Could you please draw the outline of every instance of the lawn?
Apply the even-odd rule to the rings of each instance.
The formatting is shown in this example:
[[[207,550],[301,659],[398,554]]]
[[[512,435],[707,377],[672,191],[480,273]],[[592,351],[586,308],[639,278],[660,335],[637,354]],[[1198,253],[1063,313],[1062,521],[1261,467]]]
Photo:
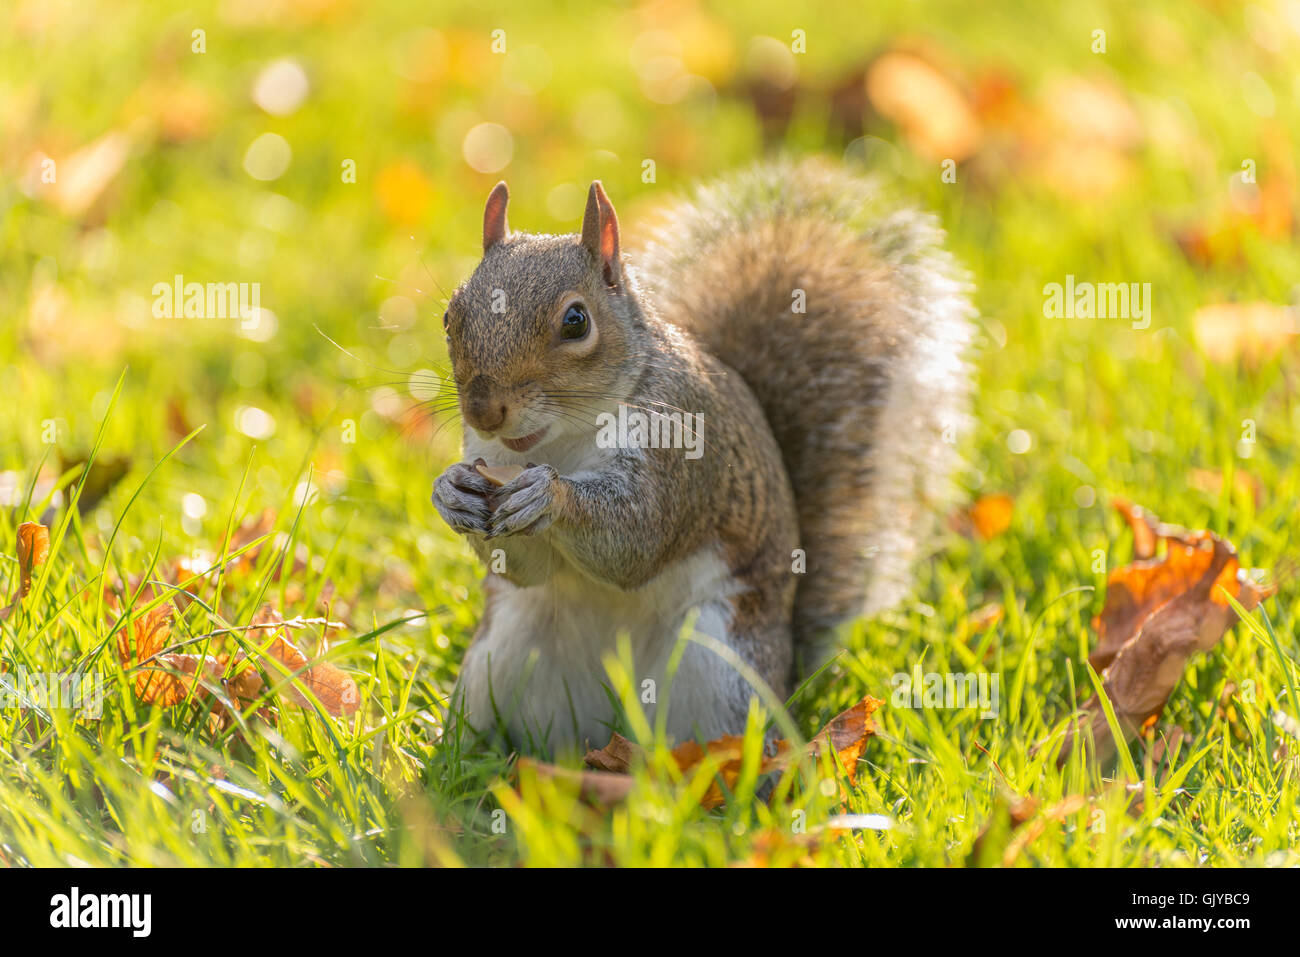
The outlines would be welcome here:
[[[312,0],[60,5],[18,0],[0,14],[0,605],[20,590],[19,523],[48,525],[51,551],[0,632],[4,676],[76,671],[102,683],[99,713],[32,702],[0,708],[0,865],[725,865],[729,864],[1167,866],[1300,864],[1297,745],[1300,368],[1296,347],[1300,17],[1294,3],[955,3],[773,3],[437,4]],[[753,713],[745,767],[721,807],[701,807],[709,775],[679,775],[637,712],[623,661],[608,662],[628,713],[620,728],[651,752],[626,800],[592,805],[569,782],[441,736],[441,713],[482,607],[481,569],[429,502],[433,479],[459,456],[460,421],[429,411],[429,382],[446,373],[442,302],[478,261],[483,201],[498,178],[511,185],[511,226],[538,232],[576,232],[588,182],[603,179],[630,245],[666,197],[771,150],[828,155],[873,170],[899,199],[934,209],[971,278],[980,318],[972,363],[978,384],[955,509],[1009,495],[1009,525],[981,536],[950,520],[900,608],[844,628],[845,653],[798,692],[790,713],[805,739],[868,693],[883,700],[853,782],[829,762],[808,763],[765,788],[755,770],[765,714]],[[1134,557],[1116,496],[1236,544],[1244,566],[1269,570],[1278,591],[1184,670],[1151,737],[1181,740],[1159,760],[1135,742],[1128,760],[1054,759],[1061,734],[1094,687],[1086,665],[1110,572]],[[170,708],[143,702],[115,638],[167,603],[175,608],[167,641],[187,653],[256,653],[267,632],[248,628],[264,604],[300,623],[291,638],[355,680],[359,704],[350,715],[289,701],[284,673],[266,671],[274,690],[231,714],[194,692]],[[997,675],[1001,698],[992,718],[975,709],[909,708],[890,702],[893,676],[916,669]],[[1145,288],[1146,316],[1056,315],[1044,288],[1068,280]],[[190,315],[171,292],[177,282],[256,284],[257,320]],[[1007,832],[1008,806],[1029,795],[1041,810],[1018,840]],[[940,84],[893,81],[873,68],[892,54]]]

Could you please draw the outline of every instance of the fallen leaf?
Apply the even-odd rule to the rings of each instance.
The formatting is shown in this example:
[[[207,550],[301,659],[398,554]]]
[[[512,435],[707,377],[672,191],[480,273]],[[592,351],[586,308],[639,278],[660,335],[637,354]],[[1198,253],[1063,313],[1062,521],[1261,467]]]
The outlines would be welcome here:
[[[170,628],[175,609],[171,602],[165,602],[120,627],[114,639],[119,661],[128,669],[138,669],[133,681],[135,693],[141,702],[172,708],[193,694],[197,701],[206,701],[212,687],[220,684],[229,700],[241,708],[263,696],[266,685],[260,672],[251,665],[255,659],[246,652],[216,655],[163,653],[170,643]],[[359,699],[355,681],[340,669],[326,662],[312,663],[289,639],[286,633],[290,625],[268,605],[264,605],[247,629],[256,636],[250,643],[260,647],[255,656],[275,659],[294,675],[286,689],[294,703],[311,708],[312,700],[297,684],[307,689],[331,715],[351,715],[358,709]],[[212,708],[217,727],[226,728],[229,718],[221,701]],[[269,644],[260,633],[268,631],[271,635]],[[271,669],[268,674],[279,676],[277,669]]]
[[[1102,677],[1103,687],[1124,735],[1129,739],[1152,727],[1185,669],[1191,654],[1213,648],[1237,617],[1224,594],[1232,596],[1249,612],[1276,589],[1259,584],[1242,570],[1232,545],[1208,531],[1188,532],[1161,524],[1151,516],[1142,520],[1155,528],[1167,548],[1163,558],[1142,559],[1112,571],[1108,578],[1105,606],[1094,622],[1100,640],[1089,661]],[[1079,735],[1090,730],[1100,761],[1109,760],[1117,748],[1098,695],[1092,695],[1068,733],[1058,761],[1064,764]]]
[[[1141,142],[1143,127],[1124,90],[1116,84],[1105,80],[1071,76],[1050,82],[1041,97],[1037,128],[1028,135],[1033,142],[1031,171],[1049,187],[1064,196],[1086,201],[1116,190],[1131,178],[1134,168],[1132,154]]]
[[[297,687],[298,681],[307,688],[330,714],[350,716],[359,708],[359,696],[355,681],[345,672],[328,662],[309,663],[308,659],[288,638],[288,625],[270,604],[265,604],[251,623],[250,628],[269,628],[275,637],[263,653],[284,665],[296,678],[288,686],[289,695],[304,707],[312,707],[312,700]]]
[[[725,803],[726,793],[734,788],[742,771],[744,738],[728,734],[703,744],[688,740],[672,750],[671,756],[678,769],[685,775],[710,761],[716,765],[715,779],[699,802],[710,810]],[[844,767],[851,783],[855,783],[858,763],[867,741],[876,731],[870,715],[884,702],[868,695],[852,707],[833,718],[807,746],[801,755],[815,758],[832,748]],[[644,753],[640,747],[617,734],[612,734],[610,743],[601,749],[589,751],[583,760],[589,767],[600,771],[625,774]],[[776,740],[760,762],[759,775],[783,770],[800,755],[792,752],[786,740]]]
[[[48,560],[50,544],[48,526],[32,522],[23,522],[18,528],[16,538],[16,554],[18,562],[18,587],[10,603],[0,610],[0,621],[6,620],[21,603],[31,589],[33,571]]]
[[[122,170],[129,152],[129,139],[123,132],[111,131],[64,159],[57,165],[56,179],[49,191],[50,199],[65,215],[79,217],[90,209]]]
[[[643,750],[637,745],[616,732],[612,732],[610,741],[605,747],[588,751],[584,757],[584,764],[593,769],[625,774],[630,773],[634,761],[643,757]]]
[[[1052,81],[1046,86],[1040,103],[1055,130],[1073,143],[1093,143],[1117,151],[1133,151],[1142,143],[1143,125],[1126,92],[1119,84],[1104,79],[1067,76]]]
[[[1297,309],[1264,302],[1215,304],[1203,307],[1194,314],[1192,322],[1197,343],[1211,361],[1227,363],[1239,359],[1248,367],[1254,367],[1279,353],[1300,331],[1300,313]]]
[[[1044,832],[1050,823],[1062,823],[1066,818],[1087,806],[1089,799],[1080,795],[1070,795],[1041,812],[1039,802],[1031,796],[1022,797],[1005,791],[998,792],[989,820],[974,841],[966,862],[966,867],[1012,866],[1027,846]]]
[[[982,632],[998,624],[1005,617],[1005,608],[1000,602],[991,602],[973,611],[967,616],[965,624],[968,633],[975,633]]]
[[[995,866],[1000,862],[1002,849],[1006,847],[1015,831],[1032,819],[1039,807],[1038,801],[1031,796],[1020,796],[1000,788],[995,796],[989,819],[974,841],[966,862],[967,867]]]
[[[1271,242],[1286,242],[1294,235],[1297,188],[1297,177],[1291,144],[1285,128],[1278,123],[1270,123],[1262,131],[1263,160],[1256,166],[1252,160],[1250,178],[1243,169],[1230,178],[1225,202],[1218,209],[1201,219],[1172,228],[1173,236],[1182,251],[1192,263],[1204,268],[1224,264],[1240,267],[1245,263],[1245,247],[1257,236]]]
[[[188,695],[198,668],[184,668],[185,660],[196,656],[161,655],[162,650],[169,645],[171,620],[174,613],[173,604],[165,602],[142,614],[133,617],[129,624],[123,624],[116,633],[115,644],[119,661],[127,668],[138,668],[133,680],[134,693],[142,703],[171,707],[183,701]],[[188,673],[191,677],[185,678],[175,672],[179,670]]]
[[[399,227],[409,227],[422,222],[433,194],[432,186],[419,165],[412,161],[403,159],[389,164],[380,169],[376,177],[375,190],[380,208],[391,223]]]
[[[987,541],[1000,535],[1009,528],[1014,510],[1014,498],[1006,493],[995,493],[982,496],[967,508],[953,513],[949,521],[950,527],[967,537],[976,538]]]
[[[221,103],[206,86],[186,82],[175,76],[170,76],[149,79],[131,95],[124,107],[124,112],[131,121],[166,143],[179,144],[210,136],[220,112]]]
[[[935,163],[950,159],[960,163],[974,154],[979,145],[981,133],[980,124],[967,98],[954,82],[923,58],[911,53],[895,51],[883,54],[870,65],[865,76],[868,99],[877,112],[898,126],[903,136],[920,155]]]
[[[630,793],[635,779],[625,774],[605,771],[565,768],[549,763],[521,757],[516,763],[516,774],[520,776],[532,775],[540,779],[566,781],[576,786],[579,796],[590,803],[602,806],[612,806],[625,800]]]
[[[257,516],[245,518],[232,534],[226,551],[231,554],[236,553],[255,542],[258,542],[241,555],[239,561],[250,568],[256,565],[262,549],[266,544],[267,538],[274,529],[276,518],[275,510],[267,506]],[[261,542],[256,541],[263,538]]]
[[[190,434],[193,430],[185,411],[183,397],[174,394],[167,400],[166,409],[166,419],[167,429],[174,439],[178,440]]]
[[[845,769],[851,783],[856,783],[857,765],[867,741],[876,732],[871,716],[884,702],[868,695],[852,707],[836,716],[810,743],[811,753],[818,755],[828,748],[834,751]]]
[[[1133,638],[1142,624],[1155,610],[1192,587],[1215,561],[1219,545],[1226,548],[1225,555],[1231,556],[1232,569],[1223,568],[1225,575],[1235,576],[1240,569],[1231,546],[1204,532],[1194,534],[1160,523],[1142,509],[1136,509],[1137,517],[1130,525],[1138,536],[1152,535],[1153,541],[1145,558],[1112,570],[1107,579],[1106,600],[1101,613],[1093,619],[1092,625],[1098,634],[1098,644],[1089,657],[1090,664],[1100,672],[1112,662],[1122,646]],[[1165,541],[1168,545],[1164,558],[1152,558],[1156,541]],[[1247,580],[1248,595],[1258,588]],[[1117,509],[1128,505],[1117,500]],[[1206,547],[1211,539],[1219,544]],[[1244,604],[1247,599],[1232,595]]]
[[[1159,539],[1158,522],[1151,514],[1144,509],[1120,498],[1116,498],[1111,503],[1125,520],[1134,536],[1133,553],[1136,559],[1147,559],[1154,556]]]
[[[49,530],[47,526],[32,522],[24,522],[17,528],[16,549],[20,572],[19,598],[26,596],[30,590],[33,571],[47,561],[50,548]]]
[[[811,853],[843,830],[830,828],[802,833],[793,833],[788,828],[770,827],[755,835],[751,854],[748,858],[734,862],[729,866],[737,868],[763,868],[813,867],[817,865]]]

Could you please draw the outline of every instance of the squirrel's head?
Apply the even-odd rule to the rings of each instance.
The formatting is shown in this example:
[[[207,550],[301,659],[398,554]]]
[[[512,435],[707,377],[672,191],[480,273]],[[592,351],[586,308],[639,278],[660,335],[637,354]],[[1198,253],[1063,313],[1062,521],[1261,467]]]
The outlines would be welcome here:
[[[557,236],[509,233],[506,218],[508,191],[504,181],[493,189],[484,210],[483,261],[451,297],[443,322],[464,421],[484,439],[496,439],[512,451],[523,452],[562,436],[596,431],[595,416],[628,397],[644,358],[645,324],[620,258],[619,229],[615,212],[599,181],[591,185],[580,235]]]

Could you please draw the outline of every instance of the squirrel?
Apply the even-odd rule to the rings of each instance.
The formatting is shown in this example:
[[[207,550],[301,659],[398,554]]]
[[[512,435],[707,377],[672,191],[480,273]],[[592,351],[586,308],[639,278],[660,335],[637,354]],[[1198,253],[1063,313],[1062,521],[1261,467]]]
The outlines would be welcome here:
[[[658,708],[671,739],[742,734],[758,678],[784,701],[797,677],[826,657],[839,623],[888,608],[906,595],[914,561],[934,529],[969,418],[971,370],[966,358],[974,320],[968,280],[947,250],[934,216],[884,204],[875,182],[828,161],[769,161],[702,187],[670,209],[637,256],[624,255],[616,213],[599,180],[590,186],[580,234],[540,235],[509,230],[506,183],[494,187],[484,209],[482,262],[449,299],[443,321],[464,430],[463,458],[435,480],[434,507],[487,565],[485,612],[462,662],[448,716],[520,749],[557,751],[604,744],[616,714],[603,662],[626,636],[635,662],[637,690],[653,726]],[[702,638],[674,651],[687,624],[734,654]],[[513,465],[512,479],[492,472]]]

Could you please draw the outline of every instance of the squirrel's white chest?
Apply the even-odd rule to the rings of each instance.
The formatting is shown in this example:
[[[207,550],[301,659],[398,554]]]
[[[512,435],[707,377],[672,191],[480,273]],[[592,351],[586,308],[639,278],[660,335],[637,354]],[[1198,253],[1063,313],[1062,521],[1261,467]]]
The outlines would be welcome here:
[[[688,642],[669,688],[667,671],[671,654],[689,614],[695,612],[693,630],[727,644],[735,583],[725,562],[710,549],[680,561],[637,590],[627,591],[591,580],[570,567],[558,568],[546,583],[521,588],[502,579],[494,581],[485,620],[463,663],[457,690],[470,723],[482,729],[503,721],[521,742],[545,743],[552,748],[603,746],[608,740],[612,715],[605,658],[617,655],[619,636],[626,635],[632,655],[636,695],[652,721],[658,709],[668,703],[668,732],[680,740],[698,733],[710,737],[723,733],[716,703],[717,690],[737,680],[729,664],[696,642]]]

